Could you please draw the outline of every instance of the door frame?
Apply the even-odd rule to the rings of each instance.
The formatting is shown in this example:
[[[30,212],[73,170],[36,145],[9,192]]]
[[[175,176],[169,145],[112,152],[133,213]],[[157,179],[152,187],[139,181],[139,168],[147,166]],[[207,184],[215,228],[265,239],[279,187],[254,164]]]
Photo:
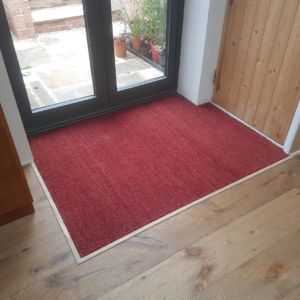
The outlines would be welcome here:
[[[172,10],[173,14],[169,20],[169,39],[172,34],[173,45],[175,54],[172,59],[173,63],[171,69],[173,73],[172,78],[162,78],[146,84],[138,84],[133,87],[126,88],[118,90],[118,95],[113,91],[116,86],[115,68],[110,68],[115,71],[110,72],[109,67],[108,63],[112,64],[112,57],[114,66],[113,43],[110,42],[112,35],[111,14],[104,14],[110,7],[110,0],[105,1],[95,0],[83,1],[85,14],[91,16],[85,20],[86,22],[87,38],[91,47],[90,56],[91,64],[96,64],[101,65],[102,72],[96,72],[101,68],[92,69],[92,74],[95,92],[100,90],[102,95],[86,97],[61,103],[38,109],[32,111],[31,109],[13,42],[7,20],[2,1],[0,0],[0,47],[11,85],[27,136],[33,135],[61,127],[94,117],[116,111],[177,92],[180,58],[182,28],[183,24],[183,13],[185,0],[168,0],[169,7],[176,2],[178,9]],[[176,28],[170,26],[170,19],[177,18],[177,24]],[[44,120],[42,125],[36,125],[40,120]],[[105,61],[105,55],[108,55],[108,62]],[[103,30],[104,26],[110,29]]]

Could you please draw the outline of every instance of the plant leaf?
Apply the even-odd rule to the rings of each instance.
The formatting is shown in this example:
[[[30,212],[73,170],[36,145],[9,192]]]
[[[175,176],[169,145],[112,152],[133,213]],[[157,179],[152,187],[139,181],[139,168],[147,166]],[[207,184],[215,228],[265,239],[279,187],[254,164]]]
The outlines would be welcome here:
[[[27,70],[33,68],[31,66],[28,66],[21,68],[21,70]]]

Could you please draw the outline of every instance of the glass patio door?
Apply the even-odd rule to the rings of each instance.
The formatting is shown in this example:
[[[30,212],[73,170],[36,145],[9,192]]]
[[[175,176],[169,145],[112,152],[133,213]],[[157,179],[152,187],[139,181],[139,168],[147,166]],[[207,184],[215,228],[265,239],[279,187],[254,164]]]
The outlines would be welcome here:
[[[44,6],[42,1],[29,1],[0,0],[0,46],[10,80],[27,135],[31,135],[139,103],[176,91],[179,62],[179,56],[183,8],[183,1],[177,0],[80,0],[74,1],[60,0],[47,0]]]
[[[179,63],[179,59],[184,2],[180,0],[111,0],[102,2],[102,19],[105,27],[104,38],[107,63],[110,67],[107,69],[109,86],[110,104],[116,104],[125,103],[129,101],[147,99],[164,95],[176,91],[177,86]],[[127,51],[118,50],[123,46]],[[112,14],[107,13],[111,10]]]

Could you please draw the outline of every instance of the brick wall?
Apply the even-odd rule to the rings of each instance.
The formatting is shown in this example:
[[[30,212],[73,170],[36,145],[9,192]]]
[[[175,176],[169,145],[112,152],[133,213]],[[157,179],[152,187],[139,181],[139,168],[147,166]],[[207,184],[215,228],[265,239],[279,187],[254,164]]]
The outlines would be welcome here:
[[[33,23],[31,12],[33,9],[50,8],[56,6],[82,3],[82,0],[1,0],[3,1],[10,29],[17,38],[21,40],[23,39],[34,38],[39,34],[59,31],[70,30],[74,28],[80,28],[85,27],[84,17],[82,16],[72,17],[64,19],[58,20],[39,22]],[[118,17],[116,16],[116,12],[112,12],[113,21],[117,21]],[[120,3],[120,0],[111,0],[114,5]]]
[[[29,1],[25,0],[2,0],[4,5],[5,11],[10,29],[17,38],[21,40],[23,39],[34,38],[36,37],[34,25],[32,21],[31,11]]]

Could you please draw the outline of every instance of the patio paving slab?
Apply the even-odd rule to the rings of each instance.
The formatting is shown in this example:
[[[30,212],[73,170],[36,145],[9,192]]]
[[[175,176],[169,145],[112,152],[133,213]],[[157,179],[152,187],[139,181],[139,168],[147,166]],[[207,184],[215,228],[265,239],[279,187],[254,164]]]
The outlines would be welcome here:
[[[22,41],[15,40],[14,43],[21,68],[30,66],[31,75],[23,77],[28,93],[30,102],[32,109],[79,98],[89,96],[94,94],[90,65],[90,61],[87,46],[85,29],[78,29],[74,30],[39,35],[38,39]],[[119,58],[115,57],[115,64],[118,88],[123,88],[129,85],[140,83],[146,80],[163,76],[163,73],[127,50],[127,56],[123,58]],[[120,22],[114,25],[115,31],[120,27]]]

